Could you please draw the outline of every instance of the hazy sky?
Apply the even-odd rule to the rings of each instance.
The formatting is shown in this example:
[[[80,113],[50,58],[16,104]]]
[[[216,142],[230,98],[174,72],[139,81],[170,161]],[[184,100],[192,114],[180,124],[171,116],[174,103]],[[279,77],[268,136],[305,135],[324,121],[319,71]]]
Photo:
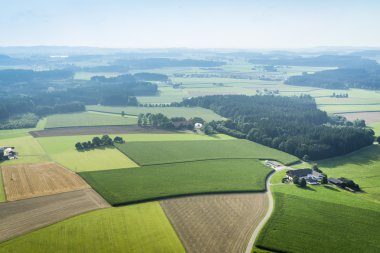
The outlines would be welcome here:
[[[200,48],[300,48],[320,46],[380,46],[380,0],[217,0],[140,0],[136,1],[118,0],[0,0],[0,46],[29,45],[56,45],[137,48],[189,47]]]

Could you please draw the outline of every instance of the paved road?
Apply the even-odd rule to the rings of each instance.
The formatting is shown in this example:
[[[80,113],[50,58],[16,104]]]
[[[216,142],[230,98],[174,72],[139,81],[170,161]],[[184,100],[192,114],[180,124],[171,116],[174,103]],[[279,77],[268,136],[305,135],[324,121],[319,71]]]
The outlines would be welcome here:
[[[269,219],[273,211],[273,204],[274,202],[270,187],[270,181],[273,175],[282,170],[287,168],[286,166],[283,166],[276,168],[274,172],[267,178],[266,185],[267,192],[268,198],[269,203],[267,213],[259,224],[255,229],[252,234],[247,246],[245,253],[251,253],[253,247],[257,237],[259,233]]]

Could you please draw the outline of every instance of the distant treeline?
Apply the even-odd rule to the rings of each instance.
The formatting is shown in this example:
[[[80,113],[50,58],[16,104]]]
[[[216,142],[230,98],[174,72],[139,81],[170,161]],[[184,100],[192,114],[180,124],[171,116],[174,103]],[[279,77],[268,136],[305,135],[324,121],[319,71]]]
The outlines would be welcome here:
[[[72,79],[75,73],[70,70],[57,70],[41,71],[37,71],[18,69],[10,69],[8,70],[0,70],[0,85],[8,85],[19,82],[25,82],[46,81],[68,79]]]
[[[219,95],[213,96],[199,97],[185,100],[180,103],[174,103],[173,106],[198,106],[210,109],[222,116],[228,118],[228,121],[211,122],[205,125],[205,129],[206,133],[220,132],[240,138],[245,138],[286,152],[297,156],[301,158],[307,156],[315,160],[346,154],[361,148],[372,144],[374,139],[374,131],[348,123],[339,118],[329,118],[326,113],[318,109],[314,100],[311,96],[290,97],[270,96]]]
[[[380,67],[375,69],[371,68],[367,69],[353,69],[345,68],[333,70],[329,70],[317,72],[313,74],[304,73],[300,76],[292,76],[287,79],[285,83],[290,85],[309,86],[325,88],[330,89],[345,89],[352,88],[375,89],[380,89]]]
[[[354,68],[377,68],[378,66],[377,61],[363,58],[361,56],[349,55],[322,55],[314,57],[306,57],[290,55],[268,55],[262,54],[250,59],[249,62],[253,64],[275,65],[296,66],[303,66],[326,67]]]
[[[182,59],[160,58],[147,58],[143,59],[123,59],[115,61],[115,65],[125,66],[131,69],[151,69],[155,68],[176,67],[216,67],[221,66],[225,64],[225,62],[219,61],[202,60],[194,59]]]

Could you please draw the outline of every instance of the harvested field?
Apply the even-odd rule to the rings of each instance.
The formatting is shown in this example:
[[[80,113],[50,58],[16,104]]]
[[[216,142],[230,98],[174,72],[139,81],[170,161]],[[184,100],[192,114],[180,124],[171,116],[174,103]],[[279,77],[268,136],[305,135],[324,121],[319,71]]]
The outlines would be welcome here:
[[[377,123],[375,122],[380,122],[380,112],[357,112],[355,113],[348,113],[338,114],[338,115],[346,117],[349,121],[353,121],[357,119],[361,119],[365,120],[366,124]]]
[[[107,202],[100,197],[96,192],[91,189],[85,189],[87,190],[82,190],[48,196],[39,197],[30,199],[4,203],[0,203],[0,242],[4,241],[37,229],[57,222],[81,213],[109,206]]]
[[[168,131],[160,129],[144,128],[140,127],[136,125],[130,125],[128,126],[99,126],[77,127],[72,127],[54,128],[37,131],[31,131],[30,134],[34,137],[44,137],[63,136],[86,135],[91,135],[112,134],[122,134],[145,133],[166,133],[164,134],[173,133],[177,133],[173,131]]]
[[[11,201],[41,196],[89,188],[91,187],[79,176],[73,172],[62,167],[54,163],[43,163],[41,164],[28,164],[7,166],[3,166],[2,171],[5,191],[7,200]]]
[[[247,243],[252,232],[264,216],[268,207],[267,195],[264,193],[253,193],[251,194],[231,194],[215,195],[199,196],[171,199],[161,201],[161,205],[178,234],[188,253],[197,252],[197,253],[224,252],[244,252]]]

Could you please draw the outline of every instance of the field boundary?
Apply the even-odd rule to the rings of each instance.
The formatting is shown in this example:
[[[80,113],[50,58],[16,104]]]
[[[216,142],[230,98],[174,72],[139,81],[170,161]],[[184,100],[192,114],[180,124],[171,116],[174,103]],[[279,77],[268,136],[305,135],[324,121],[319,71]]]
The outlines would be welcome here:
[[[159,201],[169,199],[179,198],[196,196],[205,195],[213,195],[234,194],[239,194],[258,193],[262,193],[267,191],[264,189],[262,190],[239,190],[233,191],[235,190],[223,191],[217,191],[199,192],[184,194],[180,194],[165,196],[153,198],[148,198],[139,200],[131,201],[115,204],[110,204],[115,207],[128,205],[137,204],[155,201]]]

